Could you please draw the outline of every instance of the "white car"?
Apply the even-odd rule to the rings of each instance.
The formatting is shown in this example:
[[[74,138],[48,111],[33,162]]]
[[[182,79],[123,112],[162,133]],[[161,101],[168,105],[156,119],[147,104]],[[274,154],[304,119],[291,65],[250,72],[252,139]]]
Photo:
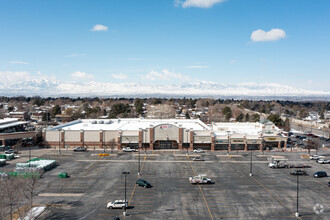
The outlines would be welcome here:
[[[107,204],[107,208],[110,209],[116,208],[120,208],[124,209],[126,207],[127,209],[128,205],[127,200],[125,203],[125,200],[115,200],[114,202],[110,202]]]
[[[203,161],[205,160],[200,157],[195,157],[194,156],[193,161]]]
[[[310,156],[310,159],[315,160],[317,160],[321,158],[323,156],[316,155],[312,155],[314,156]]]
[[[192,151],[195,153],[204,153],[204,150],[203,150],[199,148],[200,149],[196,149]]]
[[[199,174],[198,176],[190,177],[189,178],[189,182],[192,184],[208,184],[212,183],[211,179],[206,177],[206,174]]]
[[[323,159],[319,159],[317,162],[321,164],[329,164],[330,162],[329,160]]]
[[[129,147],[121,149],[125,152],[136,152],[136,149],[135,149]]]

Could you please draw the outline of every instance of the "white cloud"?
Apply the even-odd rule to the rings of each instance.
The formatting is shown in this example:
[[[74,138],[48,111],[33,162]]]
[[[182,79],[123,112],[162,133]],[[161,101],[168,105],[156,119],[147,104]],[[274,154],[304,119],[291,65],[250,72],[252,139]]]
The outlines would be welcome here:
[[[171,72],[168,70],[165,69],[160,72],[154,71],[153,70],[149,72],[149,73],[142,77],[142,78],[154,81],[155,80],[171,80],[175,79],[184,80],[189,80],[189,77],[187,76],[185,76],[180,73],[175,73]]]
[[[30,72],[23,71],[19,72],[5,71],[0,71],[0,79],[1,77],[0,83],[3,84],[9,84],[16,83],[16,82],[29,80],[31,77],[29,73]]]
[[[230,60],[230,64],[235,64],[237,61],[238,60]]]
[[[112,76],[113,78],[121,80],[126,79],[128,78],[126,74],[120,73],[118,74],[112,74]]]
[[[183,1],[179,0],[175,0],[174,3],[176,7],[180,6],[180,5],[184,8],[193,7],[206,8],[210,8],[214,5],[218,3],[224,2],[226,0],[185,0]]]
[[[108,27],[103,25],[98,24],[94,26],[91,30],[92,31],[107,31],[108,29]]]
[[[285,38],[286,36],[286,32],[282,29],[271,29],[271,30],[267,32],[263,30],[259,29],[257,30],[252,32],[251,36],[251,40],[255,42],[270,41],[276,41],[282,38]]]
[[[81,80],[93,79],[94,77],[93,75],[89,74],[88,74],[85,72],[75,71],[75,72],[71,74],[72,78],[76,79]]]
[[[14,64],[25,64],[23,65],[30,64],[28,62],[18,61],[9,61],[9,63]]]
[[[208,66],[187,66],[187,68],[194,69],[206,69],[211,67]]]

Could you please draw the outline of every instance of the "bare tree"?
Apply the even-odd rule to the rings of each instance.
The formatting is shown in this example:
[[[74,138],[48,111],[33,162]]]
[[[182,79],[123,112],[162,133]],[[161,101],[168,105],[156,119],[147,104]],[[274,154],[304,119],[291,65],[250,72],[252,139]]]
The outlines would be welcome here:
[[[310,155],[310,151],[311,149],[315,149],[316,151],[316,155],[317,153],[317,152],[319,145],[319,141],[316,139],[315,138],[307,140],[307,144],[305,148],[306,149],[308,150],[308,154]]]
[[[114,150],[116,144],[115,139],[111,139],[109,142],[109,146],[111,150],[111,154],[113,154],[113,150]]]
[[[4,219],[8,218],[13,219],[15,213],[19,215],[20,217],[24,217],[26,215],[27,211],[24,205],[24,198],[23,194],[24,188],[24,179],[18,177],[6,176],[8,177],[3,177],[0,182],[1,182],[0,187],[0,219]]]
[[[174,118],[175,116],[175,111],[170,105],[164,104],[158,104],[160,105],[156,105],[154,108],[148,109],[148,113],[147,116],[152,117],[154,117],[160,119],[167,119]]]

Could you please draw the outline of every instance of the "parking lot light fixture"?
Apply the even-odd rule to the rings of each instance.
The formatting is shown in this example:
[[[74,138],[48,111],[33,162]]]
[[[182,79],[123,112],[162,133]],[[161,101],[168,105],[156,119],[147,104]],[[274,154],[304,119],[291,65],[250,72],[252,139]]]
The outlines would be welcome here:
[[[140,176],[140,148],[138,145],[138,176]]]
[[[61,156],[61,148],[60,150],[61,146],[60,147],[61,143],[60,145],[61,139],[61,133],[62,129],[60,128],[58,128],[59,134],[59,153]]]
[[[297,198],[296,205],[296,209],[295,216],[298,217],[299,217],[299,175],[297,175],[297,196],[296,200]]]
[[[252,176],[253,175],[252,172],[252,146],[250,149],[250,174],[248,175]]]
[[[227,138],[228,138],[227,142],[228,140],[227,144],[228,146],[227,151],[227,155],[229,155],[229,146],[230,148],[229,141],[229,137],[230,131],[228,129],[227,134],[228,132]]]
[[[126,216],[126,201],[127,203],[126,198],[126,175],[130,174],[130,173],[126,171],[121,173],[124,174],[125,178],[125,197],[123,198],[125,198],[124,202],[125,202],[123,215]]]

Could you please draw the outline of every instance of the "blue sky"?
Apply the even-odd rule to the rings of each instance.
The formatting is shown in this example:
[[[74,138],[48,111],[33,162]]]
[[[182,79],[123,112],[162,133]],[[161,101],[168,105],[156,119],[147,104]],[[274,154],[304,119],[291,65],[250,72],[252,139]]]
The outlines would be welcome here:
[[[326,0],[186,0],[179,1],[165,0],[106,0],[102,1],[78,0],[32,0],[1,0],[0,5],[0,76],[10,83],[15,80],[28,80],[39,77],[43,77],[60,81],[90,81],[116,83],[147,83],[152,85],[204,81],[210,81],[223,84],[236,84],[245,82],[264,83],[276,83],[302,89],[319,90],[330,92],[330,12],[330,1]],[[99,25],[99,31],[91,31],[95,25]],[[255,38],[251,37],[252,33],[260,29]],[[270,31],[275,28],[279,31]]]

